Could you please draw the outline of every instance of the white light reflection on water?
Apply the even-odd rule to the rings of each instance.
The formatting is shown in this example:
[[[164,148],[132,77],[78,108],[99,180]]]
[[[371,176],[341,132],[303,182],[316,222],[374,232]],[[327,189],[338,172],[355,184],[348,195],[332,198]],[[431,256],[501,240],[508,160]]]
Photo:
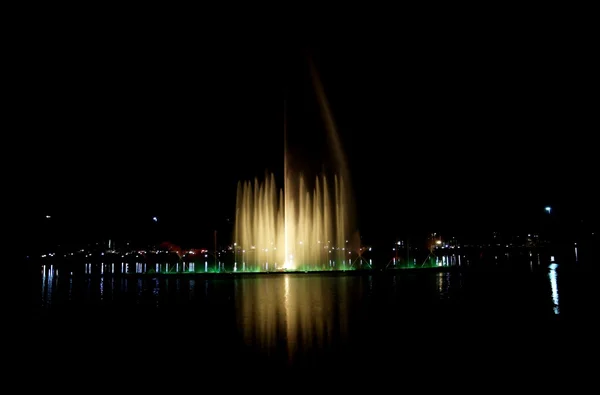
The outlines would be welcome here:
[[[43,265],[42,270],[42,294],[41,292],[42,305],[45,301],[46,285],[46,267],[47,266]]]
[[[189,284],[189,300],[193,300],[195,296],[195,281],[194,279],[190,279]]]
[[[111,299],[112,300],[114,300],[115,294],[115,279],[113,276],[110,283]]]
[[[159,307],[160,303],[160,283],[158,278],[153,278],[152,280],[154,284],[153,291],[152,293],[154,297],[156,305],[156,307]]]
[[[85,289],[85,293],[84,300],[89,301],[91,297],[91,282],[92,282],[91,278],[86,278],[85,282],[86,286]]]
[[[52,301],[54,280],[54,272],[53,265],[50,265],[50,267],[48,271],[46,294],[46,305],[50,305]]]
[[[103,276],[101,277],[100,278],[100,285],[99,283],[100,291],[100,300],[103,301],[104,299],[104,276]]]
[[[553,309],[554,313],[558,315],[560,313],[559,306],[559,298],[557,280],[557,274],[556,269],[559,265],[553,262],[549,267],[550,268],[549,277],[551,286],[553,303],[554,305]]]
[[[143,290],[143,283],[142,278],[139,278],[137,282],[136,304],[140,304],[142,296]]]

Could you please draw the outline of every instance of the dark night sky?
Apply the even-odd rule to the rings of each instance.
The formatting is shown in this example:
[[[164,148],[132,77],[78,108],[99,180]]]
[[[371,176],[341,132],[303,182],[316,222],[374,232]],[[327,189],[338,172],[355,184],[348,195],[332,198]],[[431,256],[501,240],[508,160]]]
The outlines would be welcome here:
[[[597,149],[591,133],[598,130],[592,105],[597,83],[585,32],[526,28],[453,29],[448,26],[413,31],[408,35],[349,42],[319,42],[310,46],[276,42],[262,45],[248,40],[225,43],[169,29],[169,33],[139,29],[89,29],[82,26],[62,25],[37,38],[34,59],[26,69],[31,76],[24,88],[28,113],[22,124],[31,132],[27,202],[31,219],[51,213],[70,236],[102,235],[105,229],[129,237],[157,215],[165,222],[168,238],[209,239],[208,235],[234,213],[236,181],[262,175],[267,168],[280,172],[282,160],[283,99],[288,101],[290,133],[322,130],[308,74],[307,59],[311,56],[320,72],[349,159],[358,207],[361,232],[368,238],[392,237],[409,229],[471,232],[481,226],[527,228],[547,204],[581,216],[598,215],[593,203]]]

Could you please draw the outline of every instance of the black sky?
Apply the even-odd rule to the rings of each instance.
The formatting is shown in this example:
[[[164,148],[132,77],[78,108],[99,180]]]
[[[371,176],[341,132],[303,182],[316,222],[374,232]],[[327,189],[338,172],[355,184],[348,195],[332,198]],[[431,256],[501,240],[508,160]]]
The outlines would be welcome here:
[[[30,139],[28,154],[27,211],[31,218],[48,214],[63,221],[70,234],[103,234],[104,230],[130,237],[155,214],[168,223],[172,238],[203,239],[233,216],[237,181],[263,175],[265,169],[281,172],[283,137],[283,102],[287,100],[289,133],[318,133],[322,128],[309,75],[308,58],[313,59],[319,71],[349,158],[362,233],[371,238],[394,237],[411,229],[459,232],[531,226],[547,204],[576,216],[597,216],[594,199],[597,148],[592,135],[598,129],[594,98],[598,81],[586,32],[557,24],[540,30],[537,25],[481,27],[424,26],[407,36],[374,36],[367,40],[298,45],[284,40],[268,43],[200,37],[176,29],[94,28],[69,24],[53,27],[37,37],[33,58],[26,68],[29,77],[23,88],[27,111],[22,123]]]

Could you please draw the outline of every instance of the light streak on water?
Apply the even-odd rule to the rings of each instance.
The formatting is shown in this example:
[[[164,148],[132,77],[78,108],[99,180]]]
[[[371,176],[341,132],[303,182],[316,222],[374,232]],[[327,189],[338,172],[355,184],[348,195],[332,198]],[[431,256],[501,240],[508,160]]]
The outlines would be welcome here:
[[[54,272],[53,265],[50,265],[50,267],[48,271],[47,286],[46,301],[46,305],[50,305],[52,301],[53,286],[54,280]]]
[[[115,294],[115,277],[112,277],[110,284],[111,300],[114,300]]]
[[[104,299],[104,276],[100,277],[100,285],[99,283],[100,291],[100,300],[103,301]]]
[[[558,264],[553,263],[548,267],[550,268],[549,277],[551,286],[553,303],[554,305],[553,309],[554,313],[558,315],[560,313],[559,306],[559,298],[557,280],[557,274],[556,269],[558,266]]]
[[[193,300],[195,296],[195,281],[194,279],[190,279],[189,284],[189,300]]]
[[[438,273],[437,276],[438,293],[439,292],[441,295],[443,292],[443,280],[442,273]]]
[[[46,267],[47,266],[43,265],[42,270],[42,292],[41,296],[42,300],[42,303],[45,303],[46,284]]]
[[[143,290],[143,282],[141,278],[139,278],[137,282],[137,293],[136,304],[140,304],[142,296]]]
[[[159,307],[160,303],[160,297],[159,299],[160,293],[160,283],[158,278],[153,278],[154,284],[153,293],[156,303],[156,307]]]

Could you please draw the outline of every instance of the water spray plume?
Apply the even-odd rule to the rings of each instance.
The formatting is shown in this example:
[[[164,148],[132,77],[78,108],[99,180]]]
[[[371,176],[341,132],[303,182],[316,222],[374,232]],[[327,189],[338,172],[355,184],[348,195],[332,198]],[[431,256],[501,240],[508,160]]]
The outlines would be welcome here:
[[[359,237],[354,228],[354,213],[349,178],[349,173],[345,157],[322,86],[315,69],[311,64],[314,87],[327,130],[328,140],[335,162],[334,175],[320,174],[315,176],[311,186],[306,177],[291,166],[288,151],[287,111],[284,107],[284,181],[282,189],[277,188],[274,174],[267,174],[264,180],[238,182],[234,241],[239,247],[254,252],[247,255],[248,266],[268,271],[276,269],[297,270],[328,270],[350,268],[352,248],[357,239],[360,245]]]

